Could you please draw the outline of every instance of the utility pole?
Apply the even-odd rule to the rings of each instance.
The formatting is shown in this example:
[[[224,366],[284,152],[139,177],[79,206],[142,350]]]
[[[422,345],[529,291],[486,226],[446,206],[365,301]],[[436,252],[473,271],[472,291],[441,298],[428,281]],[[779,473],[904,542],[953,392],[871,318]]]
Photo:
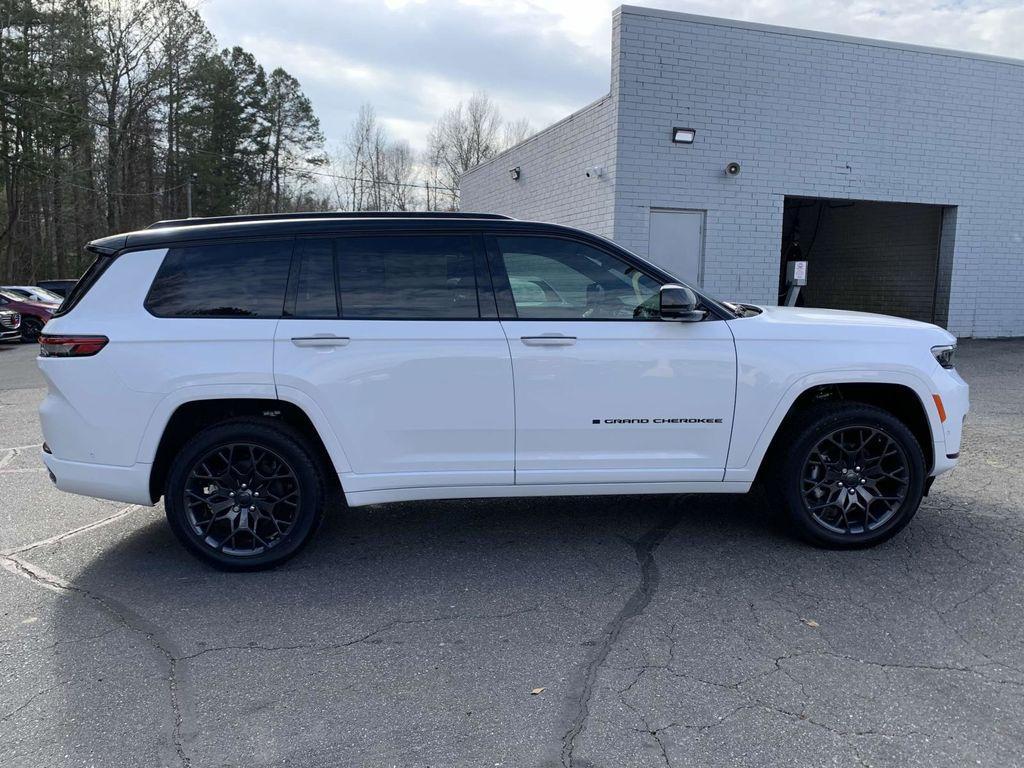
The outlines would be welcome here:
[[[187,213],[187,218],[193,218],[193,205],[192,201],[193,183],[197,178],[197,173],[190,173],[186,179],[186,191]]]

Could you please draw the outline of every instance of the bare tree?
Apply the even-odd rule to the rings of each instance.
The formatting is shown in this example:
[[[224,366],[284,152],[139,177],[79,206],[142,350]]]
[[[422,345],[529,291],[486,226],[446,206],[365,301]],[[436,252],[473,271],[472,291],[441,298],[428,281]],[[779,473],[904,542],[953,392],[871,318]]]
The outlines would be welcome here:
[[[383,175],[386,197],[386,210],[406,211],[415,209],[418,199],[416,192],[414,155],[408,142],[400,141],[387,144],[384,152]]]
[[[521,143],[533,135],[534,131],[532,126],[527,118],[521,118],[504,124],[503,131],[502,150],[508,149]]]
[[[374,108],[369,104],[363,104],[352,126],[340,157],[335,158],[338,169],[335,191],[339,207],[358,211],[371,210],[413,210],[419,203],[417,194],[416,171],[413,152],[406,142],[396,142],[390,139],[384,126],[377,120]]]
[[[148,121],[146,112],[154,106],[154,99],[162,83],[156,74],[155,51],[168,21],[157,13],[158,5],[154,0],[132,3],[121,0],[105,0],[96,31],[99,46],[105,53],[97,78],[102,102],[103,120],[106,135],[105,184],[107,199],[107,224],[112,231],[121,228],[121,198],[130,166],[128,152],[131,136],[146,126]]]
[[[445,192],[438,197],[445,202],[445,208],[456,208],[458,204],[457,190],[462,174],[499,151],[501,119],[500,112],[485,93],[477,92],[465,103],[461,102],[444,113],[435,124],[429,136],[427,163],[436,170],[436,175]]]
[[[526,138],[532,131],[528,121],[522,120],[504,124],[499,110],[486,93],[478,91],[466,101],[445,112],[437,121],[430,132],[425,163],[436,191],[428,201],[428,208],[450,210],[457,209],[459,202],[458,189],[463,175],[472,168]]]
[[[380,140],[381,127],[377,124],[375,109],[371,104],[366,103],[361,106],[359,113],[350,130],[346,143],[347,156],[344,158],[343,169],[348,176],[348,207],[352,210],[367,210],[368,199],[372,194],[372,190],[365,181],[372,175],[373,158],[376,146]]]

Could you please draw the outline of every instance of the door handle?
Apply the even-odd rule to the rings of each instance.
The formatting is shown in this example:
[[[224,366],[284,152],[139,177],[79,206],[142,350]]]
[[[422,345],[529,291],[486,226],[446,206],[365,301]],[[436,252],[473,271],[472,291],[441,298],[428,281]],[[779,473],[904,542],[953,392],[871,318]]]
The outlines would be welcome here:
[[[578,339],[574,336],[570,336],[559,334],[544,334],[537,336],[522,336],[521,341],[525,344],[531,346],[565,346],[574,345]]]
[[[304,337],[292,337],[291,342],[298,347],[334,347],[347,346],[350,342],[350,338],[327,335]]]

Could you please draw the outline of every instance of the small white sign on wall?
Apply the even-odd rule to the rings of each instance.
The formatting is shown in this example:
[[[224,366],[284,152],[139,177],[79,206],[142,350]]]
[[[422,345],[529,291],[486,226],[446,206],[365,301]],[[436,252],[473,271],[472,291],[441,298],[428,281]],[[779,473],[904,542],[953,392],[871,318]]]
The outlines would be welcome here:
[[[787,263],[787,285],[805,286],[807,283],[807,261],[791,261]]]

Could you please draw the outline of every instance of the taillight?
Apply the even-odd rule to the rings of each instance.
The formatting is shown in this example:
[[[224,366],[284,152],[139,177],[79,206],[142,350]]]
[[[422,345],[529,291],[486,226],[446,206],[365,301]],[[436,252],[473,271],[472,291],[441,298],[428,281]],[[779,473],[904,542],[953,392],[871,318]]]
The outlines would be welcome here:
[[[39,337],[40,357],[85,357],[97,354],[108,342],[108,337],[96,335],[79,335],[65,336],[44,334]]]

